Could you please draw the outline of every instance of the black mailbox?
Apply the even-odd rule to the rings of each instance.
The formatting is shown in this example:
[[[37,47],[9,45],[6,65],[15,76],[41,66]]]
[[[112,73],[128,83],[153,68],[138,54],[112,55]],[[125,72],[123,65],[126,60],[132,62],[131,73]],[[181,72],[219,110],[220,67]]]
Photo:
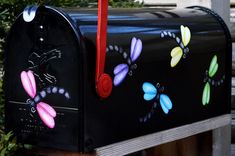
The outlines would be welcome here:
[[[203,120],[230,112],[231,64],[231,39],[229,31],[222,19],[216,14],[210,10],[202,7],[191,7],[179,10],[131,9],[110,9],[108,19],[106,54],[104,71],[112,77],[112,92],[108,98],[101,98],[97,95],[95,86],[96,66],[96,44],[97,22],[97,10],[87,9],[70,10],[44,6],[32,6],[26,8],[22,14],[16,20],[11,29],[7,40],[5,68],[6,120],[7,131],[13,130],[17,136],[20,142],[49,147],[80,151],[89,151],[95,148],[144,135]]]

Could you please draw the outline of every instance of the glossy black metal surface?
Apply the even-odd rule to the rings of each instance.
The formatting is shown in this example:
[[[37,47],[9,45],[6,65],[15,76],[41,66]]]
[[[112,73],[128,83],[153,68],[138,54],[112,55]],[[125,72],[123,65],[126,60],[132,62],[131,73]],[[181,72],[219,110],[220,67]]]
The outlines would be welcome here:
[[[48,7],[39,9],[35,19],[31,24],[24,22],[21,15],[11,29],[6,50],[6,88],[7,124],[8,130],[14,129],[21,141],[32,142],[39,145],[83,151],[90,151],[94,148],[175,127],[209,118],[230,112],[230,97],[231,45],[230,35],[222,20],[213,13],[203,8],[189,8],[178,10],[159,11],[154,9],[109,9],[107,48],[105,71],[115,78],[114,68],[121,63],[127,64],[132,38],[139,38],[142,42],[142,51],[139,57],[131,65],[136,64],[131,73],[117,86],[113,86],[113,91],[109,99],[101,99],[96,95],[94,81],[95,83],[96,32],[97,26],[97,10],[63,10]],[[18,110],[18,106],[8,101],[25,101],[27,96],[21,86],[19,77],[20,71],[27,69],[29,65],[27,59],[32,52],[31,48],[40,45],[36,40],[40,34],[36,28],[41,25],[37,21],[42,22],[47,27],[44,48],[48,45],[61,50],[61,59],[50,61],[47,70],[59,80],[55,84],[66,88],[71,95],[71,100],[67,102],[52,96],[46,100],[55,107],[60,106],[74,108],[78,111],[65,113],[61,110],[64,116],[56,118],[56,129],[45,132],[35,131],[29,134],[23,134],[21,126],[26,124],[16,119],[23,113]],[[170,97],[173,105],[168,114],[164,114],[159,101],[154,109],[154,113],[144,123],[142,118],[154,107],[154,100],[148,101],[144,100],[142,86],[144,82],[151,82],[154,86],[158,83],[164,87],[163,93]],[[187,46],[189,50],[186,57],[181,59],[175,67],[170,67],[172,49],[179,46],[174,38],[166,37],[160,37],[162,33],[173,33],[181,39],[180,25],[189,27],[191,34],[191,39]],[[205,72],[209,67],[211,59],[216,54],[219,66],[216,74],[212,79],[224,81],[218,86],[211,86],[210,101],[206,106],[202,105],[202,95],[204,86]],[[37,80],[39,89],[41,83]],[[160,97],[156,95],[156,102]],[[52,136],[51,140],[45,138]],[[125,60],[124,52],[127,56]],[[59,126],[64,125],[64,129]],[[21,135],[26,135],[26,139]],[[72,144],[69,139],[73,140]]]

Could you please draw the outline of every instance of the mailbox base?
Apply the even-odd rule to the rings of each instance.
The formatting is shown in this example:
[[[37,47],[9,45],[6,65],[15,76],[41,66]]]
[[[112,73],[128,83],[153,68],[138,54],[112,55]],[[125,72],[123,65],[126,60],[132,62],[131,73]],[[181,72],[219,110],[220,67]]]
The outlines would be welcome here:
[[[190,124],[175,128],[144,136],[132,139],[114,144],[95,149],[97,150],[96,151],[97,155],[114,155],[112,156],[120,155],[124,155],[128,154],[145,149],[153,147],[158,145],[188,137],[194,135],[204,132],[208,131],[213,130],[213,156],[217,156],[221,155],[225,156],[230,155],[230,146],[231,142],[230,138],[231,134],[230,131],[231,115],[229,114],[225,114],[227,115],[223,115],[205,120]]]

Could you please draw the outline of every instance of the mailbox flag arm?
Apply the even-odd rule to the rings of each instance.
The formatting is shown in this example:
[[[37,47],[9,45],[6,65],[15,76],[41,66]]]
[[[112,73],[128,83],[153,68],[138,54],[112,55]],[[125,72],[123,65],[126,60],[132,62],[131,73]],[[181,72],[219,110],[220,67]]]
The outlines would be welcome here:
[[[96,41],[96,65],[96,76],[95,74],[96,88],[97,94],[102,98],[106,98],[111,94],[112,90],[112,80],[109,74],[104,73],[105,62],[106,54],[106,45],[107,33],[107,29],[108,9],[108,0],[98,0],[98,23]]]

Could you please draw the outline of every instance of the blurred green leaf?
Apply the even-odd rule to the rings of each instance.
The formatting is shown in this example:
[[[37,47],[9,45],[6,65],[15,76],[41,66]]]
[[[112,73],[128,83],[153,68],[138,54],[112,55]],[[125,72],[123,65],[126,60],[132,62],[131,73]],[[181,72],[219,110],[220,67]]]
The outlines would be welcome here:
[[[10,136],[11,138],[13,134],[14,133],[11,132],[7,133],[4,137],[4,141],[6,141],[10,140]]]
[[[0,155],[3,156],[7,155],[6,154],[6,148],[3,148],[1,151]]]
[[[13,135],[13,132],[9,132],[6,134],[1,134],[0,147],[0,153],[1,151],[0,155],[10,155],[14,154],[14,152],[18,149],[19,145],[17,143],[16,139]]]
[[[13,149],[16,145],[15,143],[9,143],[8,146],[8,148],[7,148],[9,151]]]

